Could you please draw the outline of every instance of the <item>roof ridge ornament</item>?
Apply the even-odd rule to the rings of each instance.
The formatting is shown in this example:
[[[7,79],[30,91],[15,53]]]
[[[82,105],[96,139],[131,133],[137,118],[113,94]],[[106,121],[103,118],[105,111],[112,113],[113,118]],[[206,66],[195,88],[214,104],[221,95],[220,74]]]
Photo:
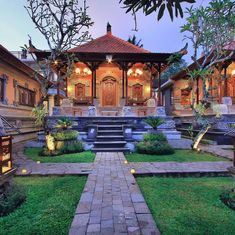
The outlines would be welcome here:
[[[107,34],[113,35],[112,34],[112,27],[108,21],[107,26]]]

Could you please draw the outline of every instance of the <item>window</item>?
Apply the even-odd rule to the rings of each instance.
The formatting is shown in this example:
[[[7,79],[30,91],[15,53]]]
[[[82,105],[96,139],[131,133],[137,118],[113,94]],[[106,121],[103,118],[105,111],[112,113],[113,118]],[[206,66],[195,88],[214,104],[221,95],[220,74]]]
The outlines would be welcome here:
[[[0,79],[0,102],[3,102],[4,100],[4,80],[2,79]]]
[[[24,105],[33,107],[35,103],[35,91],[33,91],[29,89],[24,87],[18,86],[19,92],[19,103],[20,105]]]

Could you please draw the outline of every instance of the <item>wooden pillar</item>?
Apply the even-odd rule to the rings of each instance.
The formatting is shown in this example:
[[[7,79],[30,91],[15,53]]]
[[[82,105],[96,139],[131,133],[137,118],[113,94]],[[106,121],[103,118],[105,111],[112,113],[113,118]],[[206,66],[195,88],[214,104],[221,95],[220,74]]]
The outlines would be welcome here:
[[[122,98],[125,98],[125,87],[124,89],[125,83],[125,70],[123,66],[122,71]]]
[[[153,77],[154,78],[151,70],[150,83],[150,98],[154,97],[153,96],[153,83],[152,85],[153,81]]]
[[[94,93],[92,94],[94,94],[94,98],[98,98],[96,96],[96,68],[94,68],[94,84],[93,85],[94,89]]]
[[[92,73],[91,86],[91,101],[93,105],[94,95],[94,70],[92,67]]]
[[[66,92],[66,98],[68,98],[68,80],[67,76],[65,80]]]
[[[233,160],[233,167],[235,167],[235,137],[233,137],[233,148],[234,146],[233,153],[234,153]]]
[[[126,105],[128,105],[128,79],[127,72],[127,68],[125,68],[125,72],[124,70],[126,84],[125,86],[126,88]]]
[[[199,104],[199,77],[197,77],[196,80],[196,104]]]
[[[161,93],[161,63],[159,63],[158,66],[158,106],[162,106]]]
[[[227,94],[228,85],[227,82],[227,65],[224,69],[224,95],[226,98]]]

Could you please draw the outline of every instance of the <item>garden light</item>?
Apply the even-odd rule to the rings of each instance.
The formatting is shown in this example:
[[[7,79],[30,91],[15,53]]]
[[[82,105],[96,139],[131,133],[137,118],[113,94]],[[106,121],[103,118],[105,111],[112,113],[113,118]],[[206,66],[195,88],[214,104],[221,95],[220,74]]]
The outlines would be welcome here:
[[[133,174],[137,172],[136,171],[133,167],[130,171],[132,175]]]
[[[38,161],[37,160],[37,164],[40,164],[42,162]]]
[[[27,169],[22,169],[22,171],[20,171],[24,174],[25,174],[27,173]]]
[[[128,164],[128,161],[126,160],[125,159],[124,164]]]

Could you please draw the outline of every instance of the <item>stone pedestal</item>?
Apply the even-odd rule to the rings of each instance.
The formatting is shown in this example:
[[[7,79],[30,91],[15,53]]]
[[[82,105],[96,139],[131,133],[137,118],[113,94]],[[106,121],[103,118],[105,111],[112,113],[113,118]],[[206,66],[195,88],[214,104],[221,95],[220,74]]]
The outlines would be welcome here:
[[[122,110],[122,116],[127,117],[133,117],[137,115],[135,114],[130,106],[124,106]]]
[[[50,95],[48,98],[48,106],[49,116],[52,116],[53,114],[53,109],[55,105],[55,102],[54,95]]]
[[[165,107],[163,106],[157,106],[156,109],[156,116],[165,117],[166,117]]]

